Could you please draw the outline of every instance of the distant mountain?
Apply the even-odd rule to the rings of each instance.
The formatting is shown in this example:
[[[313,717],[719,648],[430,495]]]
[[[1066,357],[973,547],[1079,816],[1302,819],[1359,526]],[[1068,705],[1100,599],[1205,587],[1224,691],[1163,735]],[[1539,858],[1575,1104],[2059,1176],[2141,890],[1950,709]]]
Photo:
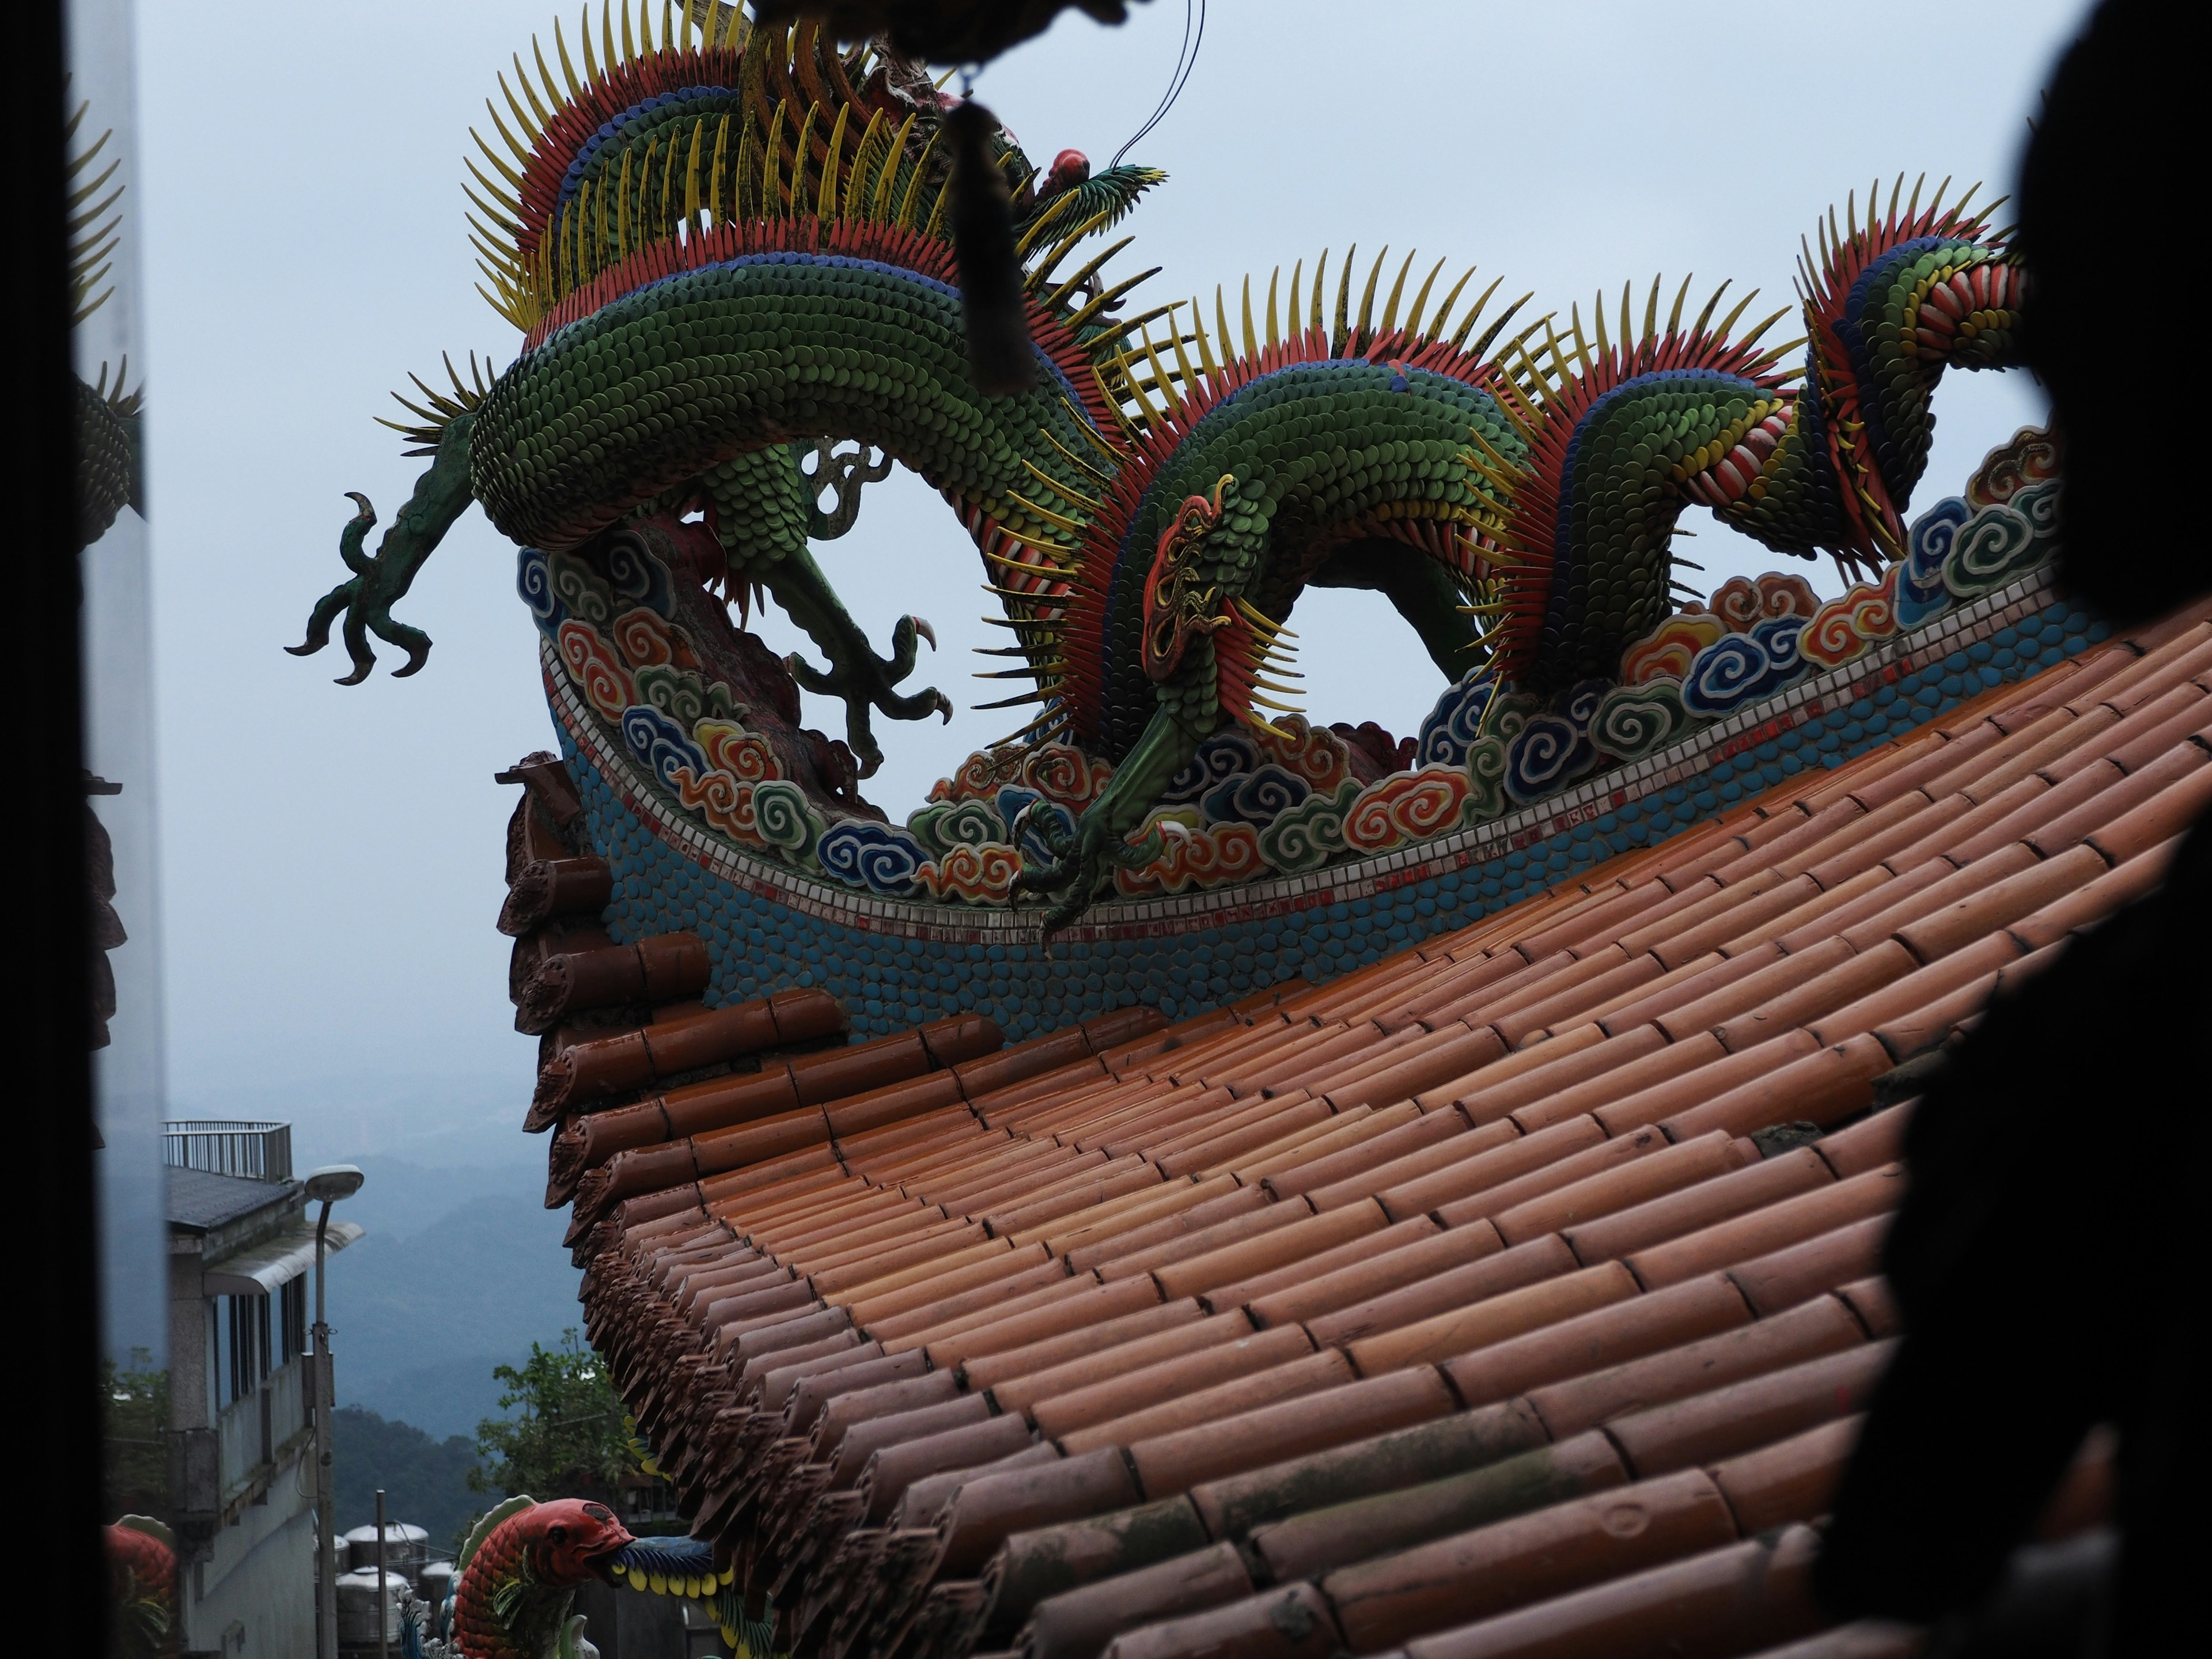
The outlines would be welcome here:
[[[334,1468],[337,1487],[337,1522],[339,1533],[375,1522],[374,1492],[385,1489],[386,1520],[419,1525],[428,1531],[433,1559],[450,1559],[462,1528],[496,1499],[497,1494],[472,1492],[466,1479],[477,1462],[472,1440],[456,1436],[440,1442],[406,1423],[389,1421],[376,1413],[358,1407],[341,1406],[332,1413]]]
[[[471,1435],[479,1419],[499,1414],[493,1366],[522,1362],[533,1341],[550,1346],[582,1318],[576,1295],[580,1279],[561,1243],[567,1215],[542,1208],[542,1174],[532,1168],[526,1189],[516,1170],[471,1169],[437,1170],[364,1157],[360,1161],[371,1176],[347,1214],[371,1229],[368,1237],[331,1261],[328,1291],[338,1400],[420,1428],[434,1438]]]

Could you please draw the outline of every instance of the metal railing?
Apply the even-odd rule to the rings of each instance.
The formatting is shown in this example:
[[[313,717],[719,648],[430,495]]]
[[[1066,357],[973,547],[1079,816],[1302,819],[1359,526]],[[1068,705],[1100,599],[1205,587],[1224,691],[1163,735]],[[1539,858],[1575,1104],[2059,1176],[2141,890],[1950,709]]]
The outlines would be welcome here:
[[[164,1124],[164,1162],[167,1166],[270,1182],[288,1180],[293,1176],[289,1123],[216,1120],[171,1121]]]

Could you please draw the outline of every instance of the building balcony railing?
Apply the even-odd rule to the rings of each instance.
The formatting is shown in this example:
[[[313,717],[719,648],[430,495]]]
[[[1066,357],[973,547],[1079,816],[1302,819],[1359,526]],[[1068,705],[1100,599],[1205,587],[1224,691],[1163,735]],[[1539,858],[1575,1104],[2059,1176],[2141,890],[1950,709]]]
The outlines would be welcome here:
[[[287,1181],[293,1176],[289,1123],[220,1120],[171,1121],[164,1124],[164,1162],[167,1166],[270,1182]]]

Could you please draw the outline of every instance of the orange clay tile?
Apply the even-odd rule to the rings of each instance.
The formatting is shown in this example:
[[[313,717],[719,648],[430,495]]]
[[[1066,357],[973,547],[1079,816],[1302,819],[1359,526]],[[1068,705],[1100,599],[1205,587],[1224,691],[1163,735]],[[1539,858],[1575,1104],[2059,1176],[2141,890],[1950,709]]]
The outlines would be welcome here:
[[[1534,1000],[1515,1010],[1493,1015],[1489,1024],[1509,1047],[1519,1048],[1540,1033],[1571,1029],[1578,1023],[1589,1024],[1589,1014],[1646,988],[1666,972],[1657,957],[1647,954],[1618,962],[1605,973],[1575,987]],[[1614,946],[1607,953],[1589,959],[1603,962],[1619,954]]]
[[[1633,1029],[1599,1046],[1613,1063],[1583,1079],[1562,1075],[1558,1089],[1537,1093],[1525,1103],[1510,1107],[1510,1120],[1529,1135],[1577,1118],[1726,1056],[1719,1040],[1706,1033],[1672,1044],[1655,1024]],[[1494,1109],[1486,1102],[1481,1108],[1486,1114]]]
[[[1097,1271],[1107,1280],[1142,1274],[1294,1225],[1313,1215],[1310,1208],[1296,1200],[1275,1205],[1265,1201],[1265,1194],[1254,1192],[1255,1202],[1239,1202],[1234,1206],[1237,1212],[1208,1225],[1174,1229],[1166,1237],[1103,1258]],[[1200,1212],[1170,1218],[1176,1222],[1199,1219]]]
[[[2020,944],[2005,933],[1992,933],[1971,945],[1957,950],[1821,1018],[1809,1028],[1812,1036],[1825,1044],[1841,1043],[1928,1006],[1960,987],[2002,968],[2022,953]]]
[[[1437,1120],[1459,1124],[1458,1133],[1417,1148],[1389,1162],[1325,1186],[1311,1189],[1304,1196],[1318,1210],[1362,1201],[1380,1193],[1389,1205],[1389,1195],[1401,1188],[1410,1190],[1431,1177],[1456,1182],[1485,1178],[1492,1168],[1524,1169],[1550,1155],[1542,1150],[1497,1158],[1501,1150],[1508,1152],[1523,1139],[1518,1127],[1510,1122],[1492,1122],[1470,1131],[1455,1113],[1437,1113]],[[1472,1169],[1483,1158],[1493,1158],[1472,1177],[1450,1173]],[[1429,1206],[1410,1200],[1407,1214]]]
[[[1881,1243],[1891,1219],[1883,1212],[1728,1269],[1729,1273],[1760,1318],[1872,1275],[1878,1269]]]
[[[1693,1398],[1802,1363],[1857,1348],[1869,1340],[1861,1322],[1841,1298],[1830,1295],[1707,1337],[1571,1379],[1531,1388],[1524,1398],[1554,1438],[1562,1440],[1598,1425]]]
[[[1887,1215],[1901,1199],[1904,1183],[1901,1168],[1892,1164],[1635,1252],[1624,1258],[1641,1285],[1654,1289],[1757,1259],[1871,1216]]]
[[[2202,684],[2191,683],[2170,689],[2165,695],[2127,716],[2112,732],[2111,760],[2130,774],[2195,735],[2203,733],[2212,713],[2205,702],[2206,690]]]
[[[1752,1313],[1734,1284],[1717,1273],[1617,1303],[1449,1360],[1441,1368],[1464,1405],[1486,1405],[1540,1387],[1683,1346],[1751,1323]]]
[[[1058,1387],[1031,1399],[1024,1409],[1040,1431],[1070,1449],[1067,1437],[1077,1431],[1159,1405],[1313,1354],[1315,1346],[1302,1329],[1290,1326],[1255,1333],[1248,1328],[1245,1334],[1158,1360],[1148,1365],[1132,1365],[1125,1354],[1110,1351],[1065,1369],[1092,1378],[1073,1387]],[[1242,1322],[1241,1316],[1219,1316],[1217,1320]]]
[[[1443,1231],[1432,1218],[1424,1216],[1370,1231],[1362,1231],[1342,1243],[1209,1289],[1200,1299],[1217,1312],[1244,1305],[1277,1292],[1317,1282],[1340,1270],[1383,1259],[1413,1244],[1437,1237]]]
[[[2155,890],[2179,842],[2178,837],[2157,844],[2092,880],[2089,884],[2021,920],[2007,931],[2013,940],[2023,950],[2039,949],[2059,941],[2075,929],[2092,925]]]
[[[1280,1350],[1238,1374],[1209,1382],[1243,1355],[1225,1349],[1176,1362],[1180,1370],[1164,1370],[1146,1391],[1154,1402],[1105,1421],[1056,1433],[1054,1437],[1068,1455],[1109,1446],[1127,1447],[1165,1435],[1218,1425],[1271,1407],[1341,1389],[1354,1382],[1356,1375],[1345,1355],[1332,1349],[1295,1354],[1285,1330],[1250,1338],[1251,1347],[1258,1352],[1273,1338]],[[1036,1407],[1040,1431],[1066,1410],[1066,1401],[1050,1401]]]
[[[1638,1479],[1704,1466],[1760,1448],[1864,1411],[1894,1352],[1893,1341],[1852,1346],[1681,1400],[1608,1419],[1606,1430]]]
[[[1915,970],[1921,963],[1905,945],[1889,939],[1855,954],[1821,966],[1820,971],[1716,1026],[1713,1033],[1730,1052],[1741,1052],[1775,1037],[1807,1026],[1825,1015],[1873,993]]]
[[[985,1387],[998,1376],[1017,1374],[1200,1316],[1195,1304],[1161,1304],[1155,1288],[1141,1279],[1107,1285],[1071,1278],[1065,1290],[995,1318],[916,1344],[927,1349],[930,1364],[941,1367],[966,1366],[970,1387]]]
[[[1804,1519],[1820,1509],[1898,1318],[1877,1272],[1911,1103],[1863,1115],[1880,1073],[1974,1023],[1990,998],[2055,959],[2069,938],[2154,887],[2187,821],[2212,802],[2212,610],[1972,701],[1919,732],[1325,987],[1279,987],[1170,1028],[1137,1009],[915,1076],[827,1092],[807,1110],[617,1153],[577,1205],[568,1235],[584,1273],[585,1324],[703,1527],[752,1561],[827,1652],[935,1644],[1006,1645],[1034,1607],[1061,1641],[1147,1655],[1357,1647],[1309,1576],[1336,1581],[1448,1541],[1450,1510],[1417,1491],[1523,1480],[1526,1458],[1550,1459],[1563,1480],[1460,1522],[1520,1547],[1597,1494],[1565,1473],[1589,1448],[1592,1480],[1705,1479],[1727,1522],[1722,1542],[1508,1610],[1405,1632],[1420,1658],[1635,1639],[1747,1651],[1806,1629]],[[1100,1540],[1121,1573],[1060,1600],[1027,1573],[1079,1536]],[[1850,1126],[1762,1158],[1746,1135],[1803,1120]],[[1002,1544],[1018,1584],[994,1610],[975,1578]],[[1762,1623],[1726,1585],[1742,1573],[1771,1588]],[[1170,1553],[1153,1568],[1133,1540],[1157,1511]],[[1490,1594],[1535,1596],[1545,1587],[1518,1573]],[[1294,1641],[1269,1610],[1311,1613]],[[1255,1589],[1248,1567],[1271,1564],[1286,1582]],[[1570,1527],[1543,1571],[1583,1547]]]
[[[1719,1130],[1745,1137],[1787,1122],[1808,1121],[1825,1128],[1865,1110],[1871,1104],[1873,1080],[1894,1065],[1887,1049],[1870,1035],[1862,1034],[1791,1060],[1788,1064],[1725,1090],[1698,1105],[1665,1119],[1661,1127],[1677,1140]]]
[[[1401,1651],[1405,1659],[1593,1659],[1620,1652],[1753,1654],[1816,1630],[1826,1621],[1810,1591],[1810,1569],[1819,1540],[1810,1528],[1794,1527],[1775,1538],[1741,1542],[1623,1577],[1529,1607],[1408,1642]]]
[[[1711,1474],[1745,1534],[1755,1534],[1794,1522],[1812,1521],[1826,1513],[1858,1436],[1860,1419],[1855,1416],[1806,1431],[1778,1443],[1737,1455],[1712,1468]]]
[[[1257,1595],[1217,1609],[1161,1622],[1117,1638],[1103,1650],[1099,1659],[1170,1659],[1188,1654],[1267,1656],[1267,1659],[1328,1659],[1340,1649],[1340,1639],[1328,1609],[1317,1591],[1302,1583]]]
[[[2155,802],[2171,797],[2175,801],[2212,797],[2212,786],[2201,781],[2203,770],[2212,754],[2194,740],[2180,744],[2033,832],[2027,839],[2045,857],[2053,856],[2084,838],[2100,837]],[[2113,850],[2100,839],[2097,843],[2110,854]]]
[[[1655,1143],[1647,1156],[1623,1152],[1618,1163],[1492,1212],[1488,1217],[1509,1245],[1568,1228],[1705,1182],[1740,1168],[1757,1152],[1725,1133],[1717,1132],[1671,1145]],[[1625,1149],[1643,1141],[1652,1132],[1642,1131],[1607,1144]]]
[[[1371,1173],[1369,1182],[1392,1181],[1375,1194],[1395,1220],[1431,1212],[1443,1205],[1492,1190],[1521,1176],[1547,1170],[1562,1159],[1601,1143],[1606,1138],[1595,1121],[1584,1118],[1559,1124],[1525,1137],[1510,1120],[1487,1125],[1440,1150],[1456,1151],[1456,1157],[1429,1160],[1427,1170],[1408,1180],[1398,1179],[1405,1170],[1396,1166]]]
[[[1263,1326],[1314,1321],[1318,1340],[1340,1340],[1358,1325],[1357,1319],[1328,1324],[1328,1336],[1319,1335],[1325,1316],[1357,1309],[1410,1286],[1421,1285],[1504,1251],[1504,1242],[1487,1223],[1443,1231],[1425,1216],[1373,1236],[1376,1240],[1425,1226],[1428,1234],[1334,1267],[1322,1268],[1316,1261],[1310,1274],[1250,1296],[1243,1304],[1255,1320]],[[1541,1274],[1516,1263],[1496,1288],[1509,1288]],[[1442,1286],[1439,1293],[1448,1299],[1462,1289],[1486,1294],[1478,1275],[1466,1285]],[[1565,1271],[1573,1259],[1553,1252],[1550,1265],[1554,1271]],[[1225,1300],[1213,1304],[1226,1312]]]
[[[1460,1406],[1436,1370],[1421,1368],[1356,1382],[1301,1398],[1255,1408],[1232,1417],[1128,1442],[1128,1455],[1148,1497],[1157,1498],[1179,1493],[1220,1475],[1249,1470],[1444,1417]]]
[[[1205,1294],[1223,1285],[1312,1257],[1369,1235],[1379,1235],[1390,1224],[1381,1206],[1371,1201],[1306,1217],[1269,1232],[1153,1269],[1152,1275],[1164,1300]]]
[[[1719,1487],[1702,1473],[1687,1472],[1558,1505],[1328,1574],[1321,1583],[1352,1651],[1376,1653],[1428,1632],[1524,1606],[1731,1542],[1738,1534]]]
[[[1346,1350],[1364,1376],[1408,1365],[1443,1361],[1638,1294],[1636,1279],[1621,1263],[1610,1263],[1569,1273],[1350,1343]]]
[[[1350,1146],[1269,1174],[1261,1179],[1267,1191],[1281,1199],[1297,1198],[1356,1178],[1405,1156],[1452,1139],[1466,1132],[1468,1124],[1450,1111],[1419,1115]]]
[[[1291,1149],[1260,1156],[1238,1165],[1232,1172],[1241,1184],[1256,1184],[1278,1176],[1294,1179],[1297,1172],[1311,1170],[1325,1159],[1372,1146],[1384,1134],[1421,1121],[1426,1115],[1416,1102],[1406,1101],[1377,1109],[1366,1109],[1343,1115],[1334,1127]],[[1271,1185],[1278,1196],[1290,1195]]]
[[[1609,1038],[1597,1024],[1578,1024],[1522,1049],[1507,1061],[1467,1078],[1456,1100],[1460,1111],[1476,1125],[1495,1121],[1534,1102],[1547,1099],[1560,1091],[1608,1073],[1666,1045],[1664,1036],[1652,1026]],[[1525,1062],[1509,1073],[1504,1069],[1515,1060]]]
[[[1752,1160],[1737,1169],[1561,1230],[1567,1243],[1584,1265],[1615,1259],[1793,1197],[1834,1180],[1829,1164],[1814,1148],[1799,1148],[1776,1158]]]
[[[874,1316],[867,1327],[871,1334],[891,1346],[908,1336],[924,1336],[952,1320],[990,1308],[1017,1305],[1019,1297],[1057,1286],[1066,1275],[1063,1262],[1050,1259],[1040,1260],[1019,1251],[1011,1257],[1012,1269],[995,1277],[977,1277],[970,1283],[933,1285],[932,1299],[921,1302],[902,1313]],[[1026,1260],[1035,1265],[1020,1266]]]
[[[1724,1056],[1706,1060],[1698,1067],[1620,1096],[1594,1111],[1594,1116],[1607,1133],[1617,1135],[1675,1117],[1683,1111],[1765,1076],[1818,1049],[1820,1044],[1812,1035],[1800,1031],[1790,1033],[1737,1054],[1725,1054],[1717,1039],[1705,1033],[1687,1042],[1711,1046],[1706,1052]]]
[[[1101,1346],[1082,1346],[1073,1358],[1054,1358],[1045,1354],[1047,1363],[1017,1370],[1014,1362],[1028,1358],[1023,1352],[997,1357],[997,1363],[978,1362],[970,1386],[988,1388],[1000,1410],[1024,1410],[1041,1399],[1076,1392],[1182,1355],[1234,1343],[1253,1334],[1252,1322],[1239,1311],[1213,1316],[1181,1317],[1172,1323]]]

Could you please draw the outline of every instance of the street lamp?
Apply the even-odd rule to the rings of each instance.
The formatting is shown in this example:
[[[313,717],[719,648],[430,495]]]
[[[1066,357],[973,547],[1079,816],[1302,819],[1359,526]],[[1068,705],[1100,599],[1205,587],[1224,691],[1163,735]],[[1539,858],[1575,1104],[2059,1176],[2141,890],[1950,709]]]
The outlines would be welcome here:
[[[307,1197],[321,1204],[316,1228],[315,1275],[315,1315],[313,1328],[315,1397],[314,1405],[319,1579],[317,1594],[316,1650],[319,1659],[337,1659],[335,1578],[333,1457],[330,1419],[335,1395],[325,1305],[325,1236],[332,1203],[357,1193],[366,1177],[356,1165],[335,1164],[316,1169],[306,1179]]]

